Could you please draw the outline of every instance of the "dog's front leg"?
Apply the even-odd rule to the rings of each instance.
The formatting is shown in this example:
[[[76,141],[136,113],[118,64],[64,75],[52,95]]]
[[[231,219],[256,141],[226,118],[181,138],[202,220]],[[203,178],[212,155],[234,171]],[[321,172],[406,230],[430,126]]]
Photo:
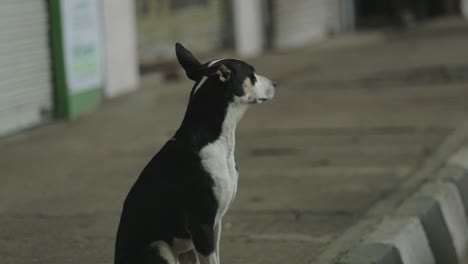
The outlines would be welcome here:
[[[215,224],[214,230],[215,244],[215,251],[217,259],[217,263],[220,263],[220,242],[222,225],[222,221],[220,219],[219,222]]]
[[[192,249],[187,252],[185,252],[179,255],[178,262],[179,260],[178,264],[199,264],[197,253],[195,249]]]
[[[203,224],[201,225],[197,225],[192,227],[192,240],[194,244],[198,257],[200,264],[219,264],[218,258],[215,247],[216,243],[214,229],[213,227],[207,224]]]
[[[207,256],[205,256],[202,254],[198,253],[199,263],[202,264],[219,264],[217,258],[216,254],[214,251],[213,253]]]

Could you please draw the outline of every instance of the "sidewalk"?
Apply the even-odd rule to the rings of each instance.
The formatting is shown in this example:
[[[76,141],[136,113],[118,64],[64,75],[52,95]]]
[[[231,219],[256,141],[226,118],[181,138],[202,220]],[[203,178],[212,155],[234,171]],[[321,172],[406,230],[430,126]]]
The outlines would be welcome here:
[[[357,224],[382,201],[396,193],[406,181],[423,170],[430,173],[426,166],[428,162],[441,163],[446,157],[440,151],[466,120],[468,113],[468,54],[466,50],[468,31],[463,21],[449,20],[416,29],[411,33],[380,33],[370,37],[344,37],[325,43],[287,52],[268,54],[250,61],[259,73],[278,81],[276,100],[249,108],[238,129],[236,156],[240,174],[239,188],[236,200],[225,219],[221,245],[222,263],[324,263],[336,260],[334,253],[346,251],[341,240],[353,245],[353,237],[343,240],[343,235]],[[139,92],[105,103],[97,112],[72,122],[58,122],[0,141],[0,258],[2,264],[41,263],[55,264],[74,263],[112,263],[115,233],[123,200],[144,165],[172,134],[181,122],[192,83],[185,81],[158,85],[147,75]]]

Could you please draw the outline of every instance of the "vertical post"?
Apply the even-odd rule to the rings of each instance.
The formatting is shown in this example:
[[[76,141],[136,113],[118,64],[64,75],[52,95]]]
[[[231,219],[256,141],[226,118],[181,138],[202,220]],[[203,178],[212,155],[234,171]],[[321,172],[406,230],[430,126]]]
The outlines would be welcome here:
[[[355,0],[341,0],[341,4],[342,20],[342,30],[345,31],[351,31],[355,29]]]
[[[325,24],[326,31],[330,33],[336,33],[341,32],[350,31],[354,30],[355,21],[354,8],[354,0],[322,0],[326,14],[325,19],[326,19]]]
[[[104,51],[104,69],[105,73],[104,86],[104,92],[105,96],[110,97],[116,96],[136,89],[139,81],[138,69],[137,46],[136,41],[137,37],[135,15],[135,6],[136,4],[134,0],[122,0],[118,1],[112,0],[102,0],[103,10],[103,31],[104,41],[106,48]]]
[[[248,57],[257,55],[262,52],[264,45],[264,31],[263,24],[262,0],[237,0],[233,2],[233,7],[235,44],[236,52],[241,56]]]
[[[461,7],[462,10],[461,10],[464,17],[468,19],[468,0],[462,0]]]

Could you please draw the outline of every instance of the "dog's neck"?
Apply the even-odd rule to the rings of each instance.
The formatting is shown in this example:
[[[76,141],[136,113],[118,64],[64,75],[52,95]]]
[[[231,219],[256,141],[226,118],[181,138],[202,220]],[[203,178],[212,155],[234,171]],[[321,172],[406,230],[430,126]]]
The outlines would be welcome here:
[[[226,147],[229,152],[233,152],[235,144],[235,132],[238,123],[247,109],[247,105],[239,102],[221,102],[215,101],[205,102],[194,99],[189,103],[183,122],[173,138],[177,141],[188,147],[193,151],[197,153],[204,147],[211,143],[218,141]]]
[[[247,109],[247,105],[241,104],[231,103],[228,107],[226,112],[226,116],[222,124],[222,128],[221,133],[219,139],[221,143],[225,145],[229,154],[233,154],[235,146],[235,134],[238,123]]]

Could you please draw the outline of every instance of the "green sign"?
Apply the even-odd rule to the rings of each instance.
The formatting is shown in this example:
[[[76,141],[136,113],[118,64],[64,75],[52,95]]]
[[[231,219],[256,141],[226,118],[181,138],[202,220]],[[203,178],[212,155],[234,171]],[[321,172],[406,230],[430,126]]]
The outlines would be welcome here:
[[[92,0],[50,0],[52,28],[53,50],[54,58],[56,86],[56,98],[57,112],[58,116],[73,117],[88,111],[97,105],[100,101],[103,79],[102,59],[101,18],[101,14],[99,6],[100,1]]]

